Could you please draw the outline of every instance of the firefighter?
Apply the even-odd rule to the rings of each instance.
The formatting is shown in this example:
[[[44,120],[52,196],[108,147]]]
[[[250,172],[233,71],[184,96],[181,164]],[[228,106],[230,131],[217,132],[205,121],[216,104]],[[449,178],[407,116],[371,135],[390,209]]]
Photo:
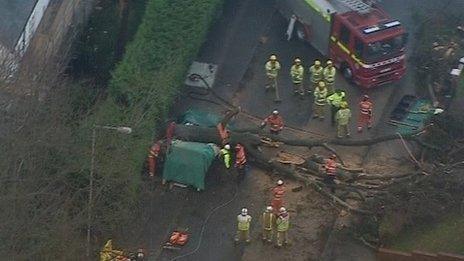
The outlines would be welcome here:
[[[234,165],[238,173],[237,179],[237,183],[238,182],[244,181],[243,180],[246,175],[247,167],[247,162],[245,149],[243,145],[239,143],[237,143],[235,147],[235,163]]]
[[[295,95],[300,94],[302,98],[303,96],[304,98],[304,89],[303,84],[304,72],[304,68],[301,63],[301,60],[298,58],[296,58],[293,65],[291,66],[290,75],[292,79],[293,85],[293,91]]]
[[[111,239],[109,239],[104,246],[100,252],[100,261],[107,261],[118,260],[121,258],[123,258],[123,251],[118,250],[114,249],[113,248]]]
[[[265,89],[268,90],[271,88],[275,89],[276,87],[278,74],[281,67],[280,63],[277,60],[277,58],[275,54],[271,55],[268,61],[266,62],[265,67],[267,79],[267,83],[266,84]]]
[[[149,176],[152,177],[154,177],[157,163],[161,149],[162,142],[161,141],[157,141],[151,146],[147,160],[149,172]]]
[[[225,166],[228,170],[230,168],[231,164],[231,154],[230,150],[231,148],[229,144],[227,144],[223,147],[224,148],[220,150],[220,154],[224,161]]]
[[[286,191],[283,180],[278,179],[277,184],[272,190],[272,194],[273,198],[271,202],[271,205],[274,211],[274,215],[275,213],[277,215],[279,210],[283,205],[284,202],[283,199],[284,196]]]
[[[329,92],[333,92],[333,86],[335,81],[336,69],[333,65],[333,63],[331,60],[327,60],[326,65],[326,66],[323,71],[323,75],[327,88]]]
[[[318,85],[319,82],[323,80],[323,72],[324,68],[322,66],[320,61],[319,60],[315,60],[314,65],[313,65],[309,68],[310,78],[310,79],[312,86],[313,84],[312,89],[315,89]],[[307,91],[309,93],[313,92],[312,91],[310,87]]]
[[[321,120],[325,119],[324,118],[325,112],[325,107],[327,103],[327,99],[328,91],[326,87],[326,85],[324,81],[320,81],[318,86],[314,91],[313,116],[313,118],[318,118]]]
[[[346,95],[344,91],[339,89],[336,89],[334,93],[327,97],[327,101],[329,104],[331,108],[331,124],[334,125],[335,123],[335,116],[340,107],[341,102],[346,99]]]
[[[279,210],[279,214],[276,220],[277,234],[277,238],[276,242],[277,247],[282,247],[283,244],[288,244],[288,239],[289,219],[290,217],[288,211],[283,207],[282,206]]]
[[[369,130],[372,126],[373,110],[373,104],[370,99],[369,95],[364,95],[362,99],[359,104],[360,113],[359,115],[358,122],[358,126],[357,128],[358,132],[362,132],[363,128],[363,127],[367,125],[367,127]]]
[[[341,102],[340,104],[340,108],[336,114],[337,128],[337,136],[338,138],[342,138],[344,136],[349,137],[350,135],[349,129],[349,125],[351,117],[352,116],[351,111],[348,107],[348,106],[347,102]]]
[[[248,212],[247,208],[242,208],[241,212],[242,213],[237,216],[237,221],[238,223],[237,228],[237,232],[235,238],[235,242],[239,242],[240,240],[245,239],[245,242],[249,243],[250,241],[249,231],[252,218],[248,213]]]
[[[326,160],[324,167],[326,175],[324,179],[324,183],[326,183],[328,187],[330,187],[332,193],[336,192],[335,191],[335,181],[336,173],[337,169],[336,156],[337,155],[333,154]]]
[[[261,123],[260,128],[264,128],[268,123],[270,126],[270,133],[276,135],[278,135],[283,128],[284,126],[283,118],[280,116],[278,111],[276,110],[275,110],[271,113],[273,114],[269,116]]]
[[[275,225],[275,215],[274,215],[272,206],[267,206],[265,211],[262,215],[263,230],[262,239],[263,241],[272,242],[274,223]]]

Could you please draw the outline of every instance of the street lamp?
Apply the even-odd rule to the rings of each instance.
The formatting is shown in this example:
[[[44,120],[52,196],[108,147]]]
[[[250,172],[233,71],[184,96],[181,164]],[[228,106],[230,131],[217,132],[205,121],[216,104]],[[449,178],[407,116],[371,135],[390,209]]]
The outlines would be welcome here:
[[[88,258],[90,258],[90,244],[91,228],[92,214],[93,192],[94,171],[95,167],[95,155],[96,137],[97,129],[104,129],[116,131],[120,133],[126,134],[130,134],[133,130],[129,127],[119,126],[116,127],[112,126],[108,126],[94,125],[92,133],[92,138],[91,161],[91,165],[89,181],[88,209],[87,218],[87,242],[86,253]]]

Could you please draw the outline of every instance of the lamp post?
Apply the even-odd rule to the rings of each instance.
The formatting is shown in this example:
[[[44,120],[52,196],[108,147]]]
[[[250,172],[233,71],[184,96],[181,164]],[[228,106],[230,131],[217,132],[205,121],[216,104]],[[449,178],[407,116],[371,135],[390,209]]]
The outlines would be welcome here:
[[[91,227],[92,215],[93,193],[94,172],[95,168],[95,155],[96,139],[97,129],[104,129],[116,131],[120,133],[126,134],[130,134],[133,130],[129,127],[125,127],[121,126],[116,127],[112,126],[107,126],[95,125],[92,132],[91,165],[89,180],[88,208],[87,219],[87,240],[86,253],[88,258],[90,259],[90,247]]]

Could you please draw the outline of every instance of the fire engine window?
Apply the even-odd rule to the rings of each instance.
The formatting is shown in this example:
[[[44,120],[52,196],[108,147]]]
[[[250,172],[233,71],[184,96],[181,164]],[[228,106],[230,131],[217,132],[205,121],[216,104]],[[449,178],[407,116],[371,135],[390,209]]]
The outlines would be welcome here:
[[[364,45],[360,40],[356,38],[355,41],[355,53],[357,57],[362,57]]]
[[[344,44],[348,45],[350,37],[350,32],[347,27],[342,25],[340,31],[340,42],[344,43]]]

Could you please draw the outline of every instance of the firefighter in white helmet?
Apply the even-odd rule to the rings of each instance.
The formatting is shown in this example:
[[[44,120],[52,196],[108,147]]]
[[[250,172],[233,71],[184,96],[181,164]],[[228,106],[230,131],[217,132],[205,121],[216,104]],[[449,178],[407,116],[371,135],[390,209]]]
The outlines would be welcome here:
[[[299,58],[295,58],[294,63],[291,67],[290,71],[290,75],[292,80],[293,86],[293,91],[295,95],[300,94],[301,97],[304,97],[304,89],[303,85],[304,75],[304,68]]]
[[[277,61],[277,56],[273,54],[273,56],[272,54],[267,62],[266,61],[265,67],[267,79],[267,82],[264,89],[268,90],[271,88],[275,89],[277,82],[277,80],[278,74],[281,68],[281,66],[278,60]]]
[[[263,225],[262,238],[263,241],[272,242],[273,232],[275,221],[275,215],[274,215],[272,206],[267,206],[266,209],[262,215],[262,221]]]
[[[249,243],[250,241],[249,231],[252,218],[248,213],[248,212],[247,208],[242,208],[241,212],[237,217],[237,223],[238,221],[237,228],[237,232],[235,238],[235,242],[238,242],[244,239],[246,241],[245,242]]]
[[[333,63],[331,60],[327,60],[326,65],[326,66],[323,71],[323,76],[329,93],[332,93],[334,89],[333,87],[334,85],[336,73],[336,69],[333,65]]]
[[[288,239],[289,219],[290,217],[288,211],[283,207],[282,206],[279,210],[279,214],[276,220],[277,234],[277,238],[276,243],[277,247],[281,247],[283,243],[284,244],[288,244]]]
[[[313,89],[314,89],[318,86],[319,82],[323,80],[323,72],[324,68],[322,66],[320,61],[319,60],[315,60],[313,65],[309,68],[310,78],[311,83],[312,85],[312,89],[308,89],[307,92],[310,93],[311,93]]]

